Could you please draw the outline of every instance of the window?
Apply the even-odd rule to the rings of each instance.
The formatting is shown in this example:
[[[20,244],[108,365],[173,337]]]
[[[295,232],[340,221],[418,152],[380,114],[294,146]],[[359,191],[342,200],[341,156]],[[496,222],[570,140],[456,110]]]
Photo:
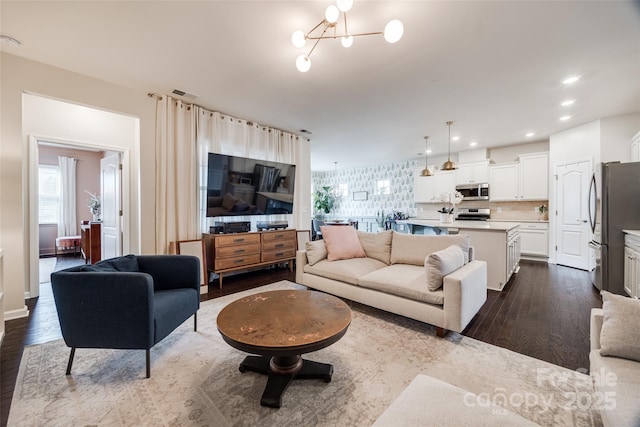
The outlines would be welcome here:
[[[39,224],[57,224],[59,219],[60,205],[60,182],[58,166],[46,165],[38,165],[39,201]]]
[[[384,179],[382,180],[378,180],[376,181],[375,194],[380,195],[387,195],[391,194],[390,183],[390,179]]]

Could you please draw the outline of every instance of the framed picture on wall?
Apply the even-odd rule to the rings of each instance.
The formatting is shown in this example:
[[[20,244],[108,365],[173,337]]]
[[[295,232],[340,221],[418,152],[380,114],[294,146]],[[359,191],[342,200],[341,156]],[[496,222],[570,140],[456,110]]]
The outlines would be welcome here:
[[[366,191],[354,191],[353,194],[353,200],[356,201],[366,201],[368,198],[368,192]]]
[[[201,240],[194,240],[176,241],[176,250],[177,254],[182,255],[187,255],[196,256],[200,260],[201,276],[201,286],[208,284],[208,278],[206,265],[205,246],[204,240],[200,239]]]

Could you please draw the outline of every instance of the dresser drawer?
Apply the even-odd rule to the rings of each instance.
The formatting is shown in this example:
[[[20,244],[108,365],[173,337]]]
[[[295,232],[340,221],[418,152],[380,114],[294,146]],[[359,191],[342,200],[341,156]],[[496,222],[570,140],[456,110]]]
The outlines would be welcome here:
[[[241,245],[227,246],[223,246],[215,248],[215,258],[222,258],[235,257],[247,255],[260,253],[260,244],[243,244]]]
[[[260,263],[261,257],[259,253],[255,254],[250,254],[250,255],[226,258],[215,259],[215,270],[221,270],[253,264]]]
[[[270,242],[288,240],[295,240],[295,230],[285,230],[283,231],[277,231],[263,232],[262,235],[263,242]]]
[[[281,259],[290,259],[295,257],[295,249],[283,249],[285,250],[276,251],[262,252],[262,261],[265,262],[273,261]]]
[[[251,244],[260,244],[260,233],[253,233],[251,234],[244,234],[217,236],[215,238],[215,246],[218,247],[238,245]]]
[[[262,251],[280,251],[286,249],[295,249],[295,242],[292,240],[282,240],[284,241],[263,242],[262,247]]]

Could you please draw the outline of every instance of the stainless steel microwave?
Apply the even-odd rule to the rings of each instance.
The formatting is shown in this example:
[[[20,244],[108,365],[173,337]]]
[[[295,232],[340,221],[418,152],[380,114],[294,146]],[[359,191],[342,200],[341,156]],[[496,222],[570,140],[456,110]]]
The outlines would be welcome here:
[[[470,184],[460,185],[456,186],[456,191],[460,192],[464,196],[463,200],[489,200],[489,183],[484,183],[482,184]]]

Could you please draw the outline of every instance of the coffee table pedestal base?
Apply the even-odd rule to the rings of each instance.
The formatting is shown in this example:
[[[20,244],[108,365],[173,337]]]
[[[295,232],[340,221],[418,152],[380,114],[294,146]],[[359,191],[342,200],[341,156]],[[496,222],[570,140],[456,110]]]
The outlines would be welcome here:
[[[261,399],[261,405],[276,408],[280,408],[282,403],[282,396],[290,384],[295,379],[321,379],[328,383],[331,382],[334,367],[330,364],[321,363],[304,359],[299,356],[272,357],[262,356],[247,356],[239,366],[240,372],[250,371],[268,375],[267,383]]]

